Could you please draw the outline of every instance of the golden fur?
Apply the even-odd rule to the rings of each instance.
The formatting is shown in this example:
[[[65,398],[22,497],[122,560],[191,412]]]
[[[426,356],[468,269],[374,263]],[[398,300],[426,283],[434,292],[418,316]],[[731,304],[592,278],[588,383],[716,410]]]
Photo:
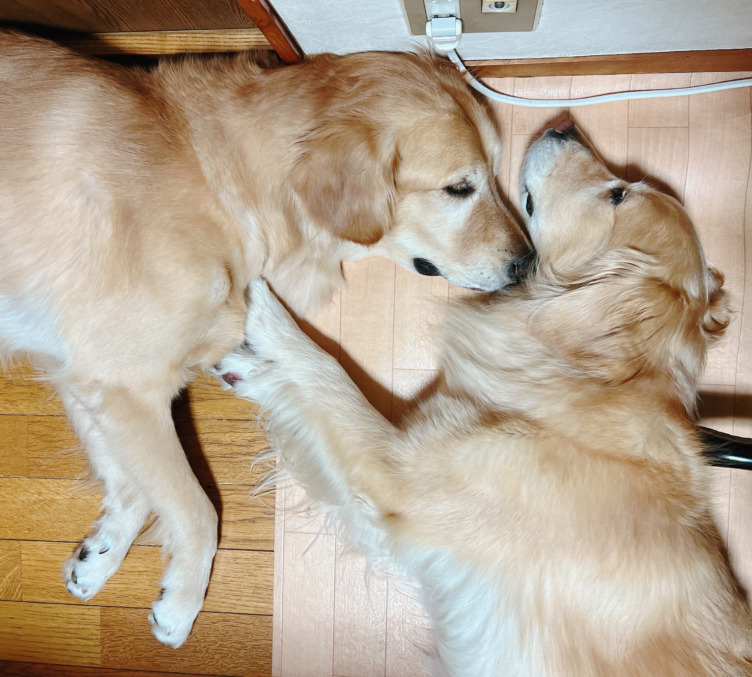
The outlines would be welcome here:
[[[526,239],[501,202],[493,173],[500,151],[492,120],[451,65],[431,57],[403,54],[324,55],[287,68],[263,70],[248,56],[168,60],[149,72],[84,58],[46,41],[2,30],[0,48],[0,354],[26,353],[56,387],[106,491],[102,517],[64,568],[69,591],[85,600],[97,592],[116,569],[150,512],[157,514],[170,561],[150,620],[157,638],[175,647],[184,641],[202,602],[217,541],[216,512],[188,467],[170,416],[170,401],[198,368],[209,366],[242,340],[247,308],[246,289],[250,279],[263,274],[298,312],[327,299],[342,280],[341,261],[382,254],[409,269],[422,258],[453,283],[492,290],[515,280],[517,260],[528,251]]]
[[[611,175],[571,128],[564,125],[548,132],[530,148],[521,175],[521,204],[526,206],[528,228],[539,257],[537,269],[522,286],[456,305],[447,320],[438,388],[399,429],[380,416],[367,402],[333,359],[309,341],[261,282],[253,283],[247,340],[253,352],[241,348],[223,359],[219,369],[240,395],[259,401],[270,411],[266,423],[283,468],[306,486],[311,497],[335,512],[349,541],[376,562],[388,554],[398,569],[420,581],[423,601],[436,627],[437,674],[467,677],[497,675],[528,677],[709,677],[752,675],[752,618],[727,564],[711,514],[706,467],[691,416],[708,343],[721,334],[727,322],[720,274],[707,266],[690,219],[679,203],[644,184],[627,184]]]

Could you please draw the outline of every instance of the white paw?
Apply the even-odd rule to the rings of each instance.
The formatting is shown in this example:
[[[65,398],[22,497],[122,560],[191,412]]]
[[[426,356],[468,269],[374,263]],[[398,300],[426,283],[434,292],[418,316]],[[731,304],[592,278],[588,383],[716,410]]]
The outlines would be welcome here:
[[[217,377],[220,383],[225,390],[236,390],[238,385],[252,377],[263,365],[264,361],[259,359],[257,355],[248,347],[244,345],[236,349],[229,353],[216,364],[212,370],[213,374]]]
[[[104,585],[117,570],[122,562],[123,557],[112,544],[102,540],[86,538],[76,551],[65,563],[63,569],[63,576],[69,592],[76,597],[85,601],[91,599]]]
[[[285,325],[295,324],[291,316],[263,278],[255,278],[250,282],[249,287],[250,304],[247,324],[251,326],[258,321],[269,320],[279,322]]]
[[[178,648],[183,644],[189,635],[194,622],[201,608],[203,600],[203,595],[194,595],[181,591],[163,590],[162,596],[152,605],[152,611],[148,617],[154,636],[161,642],[173,648]]]
[[[246,326],[246,341],[255,353],[265,359],[272,359],[285,342],[295,341],[301,332],[295,321],[270,289],[263,279],[258,278],[250,283],[250,303]]]
[[[306,340],[292,317],[271,291],[265,281],[259,278],[250,283],[250,306],[246,326],[245,343],[229,353],[211,370],[224,389],[238,391],[244,386],[240,384],[251,378],[260,371],[286,355],[301,339]]]

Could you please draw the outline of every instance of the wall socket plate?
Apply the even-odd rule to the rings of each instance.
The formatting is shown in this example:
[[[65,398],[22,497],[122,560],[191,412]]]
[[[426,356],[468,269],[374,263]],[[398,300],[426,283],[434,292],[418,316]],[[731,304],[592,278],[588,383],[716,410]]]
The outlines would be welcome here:
[[[523,32],[534,30],[537,25],[541,5],[544,0],[517,0],[515,12],[482,12],[484,0],[459,0],[463,33]],[[425,26],[427,21],[424,0],[402,0],[412,35],[425,35]]]
[[[517,0],[482,0],[482,7],[481,12],[484,13],[513,12],[517,12]]]

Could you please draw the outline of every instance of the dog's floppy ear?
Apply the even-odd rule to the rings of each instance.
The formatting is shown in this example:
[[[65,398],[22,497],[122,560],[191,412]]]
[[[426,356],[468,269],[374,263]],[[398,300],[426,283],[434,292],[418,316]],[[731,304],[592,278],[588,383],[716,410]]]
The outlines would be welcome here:
[[[685,305],[678,292],[647,272],[645,262],[626,258],[620,262],[612,261],[600,272],[567,286],[544,302],[531,319],[530,332],[552,353],[562,359],[575,369],[614,385],[625,382],[644,370],[667,359],[674,333],[686,331]]]
[[[319,225],[341,238],[363,244],[373,244],[381,238],[391,223],[395,192],[396,154],[392,147],[384,148],[376,131],[363,120],[339,119],[325,122],[306,136],[300,143],[300,154],[292,172],[293,187],[308,215]]]

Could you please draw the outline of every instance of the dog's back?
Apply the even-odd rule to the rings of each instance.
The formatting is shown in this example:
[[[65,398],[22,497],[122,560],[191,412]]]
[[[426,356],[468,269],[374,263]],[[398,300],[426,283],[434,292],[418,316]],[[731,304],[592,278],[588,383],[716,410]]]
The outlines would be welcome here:
[[[433,619],[440,619],[442,655],[452,674],[485,675],[492,665],[510,675],[576,675],[580,677],[713,677],[752,675],[752,619],[734,582],[709,510],[707,475],[694,434],[682,420],[666,414],[658,398],[644,398],[645,414],[631,402],[620,408],[614,398],[588,401],[576,392],[578,379],[560,375],[576,405],[546,401],[551,382],[536,395],[541,412],[531,411],[528,423],[469,401],[478,391],[472,378],[472,361],[462,345],[484,346],[484,328],[494,326],[498,346],[527,333],[504,322],[505,313],[489,319],[488,308],[476,313],[466,308],[453,315],[448,352],[468,380],[445,386],[408,422],[410,465],[399,478],[411,493],[392,508],[389,527],[399,558],[423,582],[425,603]],[[492,347],[476,356],[489,375],[504,370],[488,356],[506,352]],[[478,669],[468,667],[468,647],[483,647],[475,653]],[[522,371],[518,382],[506,371],[510,391],[527,379]],[[548,405],[568,410],[568,416],[557,418]],[[358,519],[350,519],[351,530],[358,531]]]
[[[174,115],[147,77],[105,62],[92,62],[46,41],[11,32],[0,32],[0,118],[0,163],[4,169],[0,178],[0,319],[0,349],[43,355],[47,366],[69,363],[108,374],[111,379],[130,378],[141,364],[145,375],[164,369],[164,364],[149,364],[150,359],[193,350],[196,339],[188,324],[200,325],[212,311],[209,290],[222,284],[225,268],[214,270],[226,251],[240,251],[239,242],[231,248],[222,227],[226,217],[220,211],[182,134],[181,117]],[[168,323],[155,292],[172,303]],[[102,337],[108,337],[110,352],[102,354]],[[192,241],[203,241],[202,247],[185,246]],[[137,337],[145,331],[150,335],[146,343]],[[175,269],[190,273],[175,278]],[[133,355],[143,344],[145,352]],[[175,374],[177,388],[182,374]]]

